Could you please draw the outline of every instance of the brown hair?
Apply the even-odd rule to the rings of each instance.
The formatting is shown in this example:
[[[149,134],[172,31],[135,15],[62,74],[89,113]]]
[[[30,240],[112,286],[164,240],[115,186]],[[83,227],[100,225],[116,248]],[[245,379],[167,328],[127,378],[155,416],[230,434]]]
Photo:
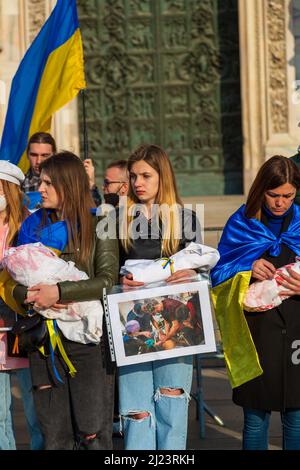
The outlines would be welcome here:
[[[30,145],[34,143],[38,143],[47,144],[51,145],[53,154],[57,153],[56,143],[54,139],[51,134],[43,132],[37,132],[31,136],[28,142],[27,148],[26,150],[27,154],[29,153]]]
[[[92,251],[93,241],[93,234],[92,217],[90,209],[95,206],[90,192],[88,178],[82,162],[77,156],[70,152],[61,152],[42,162],[40,167],[49,177],[57,193],[61,206],[61,210],[62,218],[67,222],[69,239],[68,242],[69,249],[73,249],[75,254],[75,260],[85,264],[89,258]]]
[[[249,218],[255,217],[260,219],[260,213],[264,200],[264,195],[266,191],[271,190],[288,183],[295,187],[298,191],[300,187],[300,172],[296,164],[289,158],[283,156],[275,155],[265,162],[260,169],[249,191],[249,192],[246,204],[245,215]]]
[[[21,225],[24,220],[29,214],[23,203],[24,194],[21,190],[20,186],[11,182],[5,180],[1,180],[5,197],[7,202],[5,223],[8,223],[9,228],[6,243],[7,247],[11,245],[16,235],[19,230]]]
[[[130,156],[128,160],[128,171],[130,172],[134,163],[140,161],[144,161],[152,167],[159,175],[159,187],[155,202],[160,206],[164,204],[171,208],[177,205],[183,205],[178,193],[173,169],[169,158],[165,151],[159,146],[151,144],[145,144],[138,147]],[[179,227],[180,223],[178,210],[172,210],[170,214],[170,222],[164,228],[164,236],[162,242],[162,254],[169,256],[175,253],[178,248],[180,240],[176,236],[179,232]],[[130,182],[127,199],[128,203],[127,220],[125,219],[127,226],[123,228],[123,234],[128,232],[128,237],[121,237],[121,241],[124,247],[127,252],[132,242],[128,229],[134,217],[129,215],[131,213],[130,208],[135,204],[140,203],[134,192]]]
[[[111,162],[107,165],[106,169],[114,168],[116,167],[122,170],[127,170],[127,166],[128,164],[127,160],[122,159],[120,160],[115,160]]]

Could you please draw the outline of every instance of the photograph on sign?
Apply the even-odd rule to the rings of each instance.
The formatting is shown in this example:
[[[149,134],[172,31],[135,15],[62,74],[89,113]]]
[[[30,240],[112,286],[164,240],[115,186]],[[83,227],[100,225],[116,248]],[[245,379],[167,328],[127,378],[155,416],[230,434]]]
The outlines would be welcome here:
[[[160,287],[146,287],[141,289],[107,294],[110,327],[112,334],[115,355],[118,366],[151,361],[181,356],[215,351],[216,347],[213,326],[212,315],[207,281],[189,282],[170,285],[166,284]]]

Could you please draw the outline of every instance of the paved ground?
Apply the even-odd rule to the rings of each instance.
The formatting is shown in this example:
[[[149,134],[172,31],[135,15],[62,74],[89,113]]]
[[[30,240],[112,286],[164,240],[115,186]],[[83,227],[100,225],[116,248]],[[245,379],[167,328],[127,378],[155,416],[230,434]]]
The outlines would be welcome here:
[[[228,382],[225,368],[218,365],[215,367],[202,367],[202,373],[204,398],[206,403],[224,422],[225,426],[221,427],[205,412],[205,438],[200,438],[199,424],[196,418],[196,403],[193,398],[190,405],[189,422],[188,449],[195,449],[233,450],[241,449],[242,413],[241,408],[233,404],[231,400],[231,390]],[[14,404],[14,416],[17,445],[18,449],[29,449],[29,441],[18,388],[15,384],[13,388]],[[270,449],[281,449],[281,434],[279,413],[274,413],[272,417],[270,429]],[[122,439],[114,439],[114,449],[122,449]],[[196,380],[192,388],[195,392]],[[209,366],[209,360],[205,361]]]

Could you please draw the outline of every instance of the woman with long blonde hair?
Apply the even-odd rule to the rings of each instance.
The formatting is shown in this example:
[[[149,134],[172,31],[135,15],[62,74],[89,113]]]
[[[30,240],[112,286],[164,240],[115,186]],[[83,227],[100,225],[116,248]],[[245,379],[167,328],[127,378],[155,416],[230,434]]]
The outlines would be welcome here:
[[[128,160],[128,169],[130,177],[130,185],[128,197],[128,210],[124,215],[120,207],[120,255],[122,265],[126,259],[153,259],[170,256],[183,248],[191,241],[201,241],[200,226],[194,213],[184,209],[178,193],[171,163],[165,151],[157,145],[142,145],[135,150]],[[191,387],[193,366],[191,356],[188,356],[119,367],[119,407],[124,427],[125,449],[185,449],[186,443],[189,395]],[[194,277],[196,273],[193,269],[174,272],[167,280],[171,282]],[[121,277],[121,282],[126,286],[140,286],[144,283],[133,281],[131,275]]]

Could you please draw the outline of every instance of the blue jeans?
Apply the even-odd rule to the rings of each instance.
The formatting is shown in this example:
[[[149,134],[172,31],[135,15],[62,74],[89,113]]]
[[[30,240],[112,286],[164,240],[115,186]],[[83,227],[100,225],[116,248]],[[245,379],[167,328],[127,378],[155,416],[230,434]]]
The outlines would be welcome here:
[[[14,436],[12,418],[12,401],[11,397],[10,376],[10,371],[1,371],[0,374],[0,450],[16,450],[15,438]]]
[[[193,361],[192,356],[181,357],[120,367],[119,372],[119,407],[123,424],[125,449],[132,450],[184,450],[186,446],[189,394],[191,389],[193,369]],[[182,389],[183,393],[179,395],[160,394],[160,388],[175,389]],[[141,419],[134,419],[129,416],[140,412],[146,412],[150,415]]]
[[[246,450],[268,450],[268,435],[271,412],[269,411],[256,410],[244,408],[243,449]],[[281,413],[282,428],[283,434],[283,450],[300,450],[300,409],[287,409],[286,411]]]
[[[16,374],[21,392],[22,399],[27,426],[30,436],[30,446],[31,450],[44,450],[44,441],[36,414],[33,397],[31,376],[29,368],[15,369],[14,371]]]

